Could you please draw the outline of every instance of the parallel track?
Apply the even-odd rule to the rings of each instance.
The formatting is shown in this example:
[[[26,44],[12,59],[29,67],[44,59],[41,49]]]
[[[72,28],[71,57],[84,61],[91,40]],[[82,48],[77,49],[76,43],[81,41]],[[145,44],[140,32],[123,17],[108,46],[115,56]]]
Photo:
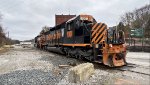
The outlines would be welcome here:
[[[114,69],[116,70],[123,71],[127,71],[140,74],[146,75],[150,76],[150,73],[141,72],[133,70],[132,69],[137,68],[141,69],[139,68],[149,69],[150,71],[150,68],[146,68],[139,65],[134,64],[130,63],[126,64],[128,65],[122,67],[116,68]]]

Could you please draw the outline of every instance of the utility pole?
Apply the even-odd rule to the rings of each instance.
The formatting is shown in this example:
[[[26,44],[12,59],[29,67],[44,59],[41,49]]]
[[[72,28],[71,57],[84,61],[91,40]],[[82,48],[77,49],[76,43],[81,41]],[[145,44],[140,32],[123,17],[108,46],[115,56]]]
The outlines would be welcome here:
[[[9,30],[7,33],[8,41],[7,41],[10,46],[10,41],[9,34]]]
[[[8,39],[9,37],[9,30],[8,32]]]

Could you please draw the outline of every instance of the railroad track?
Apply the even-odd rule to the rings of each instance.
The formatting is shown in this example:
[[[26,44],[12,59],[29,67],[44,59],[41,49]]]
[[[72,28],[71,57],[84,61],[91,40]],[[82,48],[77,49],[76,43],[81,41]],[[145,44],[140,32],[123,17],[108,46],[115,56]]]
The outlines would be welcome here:
[[[133,70],[136,69],[144,69],[150,71],[150,68],[149,67],[145,67],[138,65],[130,63],[126,64],[128,65],[122,67],[116,68],[115,69],[115,70],[126,71],[127,71],[140,74],[146,75],[150,76],[150,73],[148,72],[143,72],[139,70]]]
[[[100,63],[93,63],[96,69],[108,70],[112,70],[123,71],[128,71],[129,72],[141,74],[150,76],[150,67],[146,67],[135,64],[129,63],[125,66],[121,67],[109,67],[104,65]],[[147,70],[147,72],[143,72],[140,70],[138,69],[144,69],[144,71]],[[137,69],[139,70],[136,70]]]

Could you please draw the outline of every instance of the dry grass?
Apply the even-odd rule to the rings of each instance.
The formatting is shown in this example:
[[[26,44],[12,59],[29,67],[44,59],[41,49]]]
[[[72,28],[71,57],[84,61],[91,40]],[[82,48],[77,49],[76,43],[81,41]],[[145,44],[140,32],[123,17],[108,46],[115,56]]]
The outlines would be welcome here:
[[[1,47],[0,48],[0,54],[7,52],[10,48],[15,48],[11,45],[5,45]]]
[[[5,48],[15,48],[11,45],[6,45],[2,46]]]
[[[0,47],[0,54],[7,52],[9,49],[8,48]]]

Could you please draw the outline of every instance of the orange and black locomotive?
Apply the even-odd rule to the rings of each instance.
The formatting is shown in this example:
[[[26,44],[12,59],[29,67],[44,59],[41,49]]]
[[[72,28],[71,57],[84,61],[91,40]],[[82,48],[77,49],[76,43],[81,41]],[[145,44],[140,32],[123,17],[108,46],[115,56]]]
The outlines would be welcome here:
[[[61,53],[65,54],[68,56],[72,57],[81,58],[79,59],[85,58],[93,62],[97,62],[102,63],[111,67],[121,66],[126,65],[126,48],[125,44],[124,35],[123,31],[120,31],[109,29],[105,23],[99,23],[90,15],[81,15],[74,17],[60,24],[53,27],[46,32],[41,33],[41,34],[36,37],[35,38],[35,45],[37,48],[44,49]]]

